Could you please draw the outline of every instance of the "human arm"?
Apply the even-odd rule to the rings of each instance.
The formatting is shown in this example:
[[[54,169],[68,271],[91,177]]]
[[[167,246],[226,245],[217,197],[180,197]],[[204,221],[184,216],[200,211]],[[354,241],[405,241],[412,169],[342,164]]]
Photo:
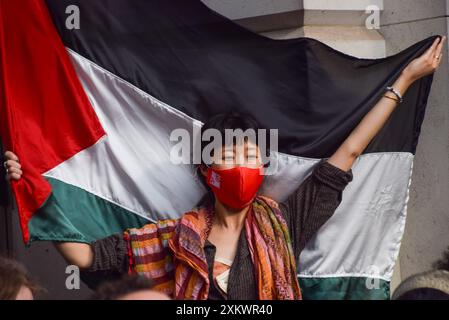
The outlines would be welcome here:
[[[352,174],[351,168],[355,161],[381,129],[397,106],[396,97],[393,93],[386,93],[388,98],[384,97],[372,108],[332,156],[315,167],[312,173],[287,200],[280,204],[289,224],[293,243],[299,248],[299,252],[325,222],[333,215],[341,200],[343,190],[350,179],[344,173]],[[430,48],[420,57],[414,60],[405,68],[392,86],[403,95],[414,81],[434,72],[440,64],[442,48],[445,39],[443,37],[442,41],[436,40]],[[435,56],[440,57],[438,61]]]
[[[299,257],[300,253],[304,248],[306,244],[326,222],[334,213],[341,201],[343,191],[353,178],[352,170],[344,171],[324,160],[314,166],[313,171],[287,199],[279,204],[280,209],[283,215],[286,220],[290,235],[292,244],[296,257]]]
[[[355,161],[382,128],[398,104],[394,99],[398,99],[393,93],[389,92],[384,95],[365,116],[357,126],[350,134],[332,156],[327,160],[333,165],[345,171],[349,170]],[[441,38],[437,38],[429,49],[422,55],[418,58],[412,61],[402,72],[392,86],[395,89],[404,95],[412,84],[419,79],[435,72],[438,68],[442,60],[442,52],[446,37]]]
[[[127,246],[122,233],[119,233],[96,241],[92,243],[66,242],[53,241],[54,246],[68,264],[78,266],[80,270],[80,276],[83,282],[87,284],[89,288],[94,289],[100,284],[105,281],[116,279],[128,271],[128,259]],[[23,174],[19,159],[13,152],[9,151],[5,153],[5,161],[4,165],[7,170],[6,181],[15,180],[19,180]]]

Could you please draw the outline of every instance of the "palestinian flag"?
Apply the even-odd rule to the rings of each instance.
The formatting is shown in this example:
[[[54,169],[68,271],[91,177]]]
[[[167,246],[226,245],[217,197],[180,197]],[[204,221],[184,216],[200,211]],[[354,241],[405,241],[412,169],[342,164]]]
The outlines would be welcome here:
[[[380,98],[386,86],[392,84],[406,65],[425,51],[436,37],[428,38],[393,56],[379,60],[360,59],[341,53],[314,39],[272,40],[249,31],[211,10],[200,1],[174,0],[167,1],[83,0],[0,0],[0,75],[1,135],[4,148],[18,154],[23,167],[24,177],[12,185],[20,217],[24,240],[27,244],[41,240],[88,242],[160,219],[177,217],[197,204],[205,192],[190,165],[175,165],[170,162],[171,132],[182,127],[190,132],[199,128],[208,117],[219,112],[234,110],[250,113],[267,128],[279,129],[279,152],[272,155],[279,165],[278,173],[266,179],[262,192],[278,201],[285,199],[304,179],[319,160],[330,156]],[[343,193],[343,200],[335,214],[319,231],[303,252],[299,260],[299,278],[305,299],[388,299],[390,282],[404,229],[413,161],[433,76],[428,76],[413,85],[386,125],[353,166],[354,179]],[[71,28],[76,13],[79,8],[79,28]]]

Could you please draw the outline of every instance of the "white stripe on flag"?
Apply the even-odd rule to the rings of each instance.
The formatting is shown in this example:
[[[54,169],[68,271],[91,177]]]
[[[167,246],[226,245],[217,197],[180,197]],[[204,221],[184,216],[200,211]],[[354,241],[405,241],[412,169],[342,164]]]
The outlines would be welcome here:
[[[409,153],[375,153],[363,155],[357,160],[353,167],[354,180],[347,186],[343,193],[342,201],[335,213],[322,227],[316,235],[307,245],[301,254],[299,268],[301,276],[312,276],[317,277],[332,276],[336,277],[349,276],[364,276],[369,275],[391,281],[394,265],[398,255],[405,225],[410,182],[412,173],[413,155]]]

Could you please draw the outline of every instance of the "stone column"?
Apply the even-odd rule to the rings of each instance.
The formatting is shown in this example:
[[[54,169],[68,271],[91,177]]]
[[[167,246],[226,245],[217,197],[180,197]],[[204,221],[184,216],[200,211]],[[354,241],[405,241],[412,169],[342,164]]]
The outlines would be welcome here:
[[[429,270],[434,262],[440,258],[443,252],[449,245],[449,85],[448,46],[444,50],[444,60],[439,71],[435,76],[414,164],[407,221],[398,263],[400,270],[395,280],[402,280],[413,274]],[[384,10],[381,17],[381,27],[380,31],[386,41],[387,54],[392,55],[425,38],[436,34],[447,35],[449,22],[448,16],[449,10],[449,1],[443,0],[424,1],[420,0],[384,0]],[[393,288],[398,284],[394,281]]]

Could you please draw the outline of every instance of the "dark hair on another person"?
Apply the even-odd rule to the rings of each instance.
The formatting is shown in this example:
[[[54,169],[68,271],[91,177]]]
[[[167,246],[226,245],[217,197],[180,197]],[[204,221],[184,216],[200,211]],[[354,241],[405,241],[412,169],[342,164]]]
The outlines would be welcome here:
[[[90,299],[93,300],[116,300],[128,294],[144,290],[152,289],[154,283],[149,279],[140,275],[130,275],[126,274],[118,279],[110,281],[106,281],[99,285],[95,292]]]
[[[27,287],[32,293],[34,298],[35,296],[44,291],[37,283],[34,279],[31,278],[24,266],[15,260],[8,258],[4,257],[0,257],[0,300],[15,300],[19,292],[22,287]]]
[[[396,298],[396,300],[449,300],[449,295],[446,293],[437,289],[431,288],[416,288],[418,289],[411,290],[407,292]]]
[[[449,246],[444,253],[441,259],[433,263],[433,270],[418,274],[410,277],[401,282],[393,294],[393,299],[398,300],[449,300]]]

